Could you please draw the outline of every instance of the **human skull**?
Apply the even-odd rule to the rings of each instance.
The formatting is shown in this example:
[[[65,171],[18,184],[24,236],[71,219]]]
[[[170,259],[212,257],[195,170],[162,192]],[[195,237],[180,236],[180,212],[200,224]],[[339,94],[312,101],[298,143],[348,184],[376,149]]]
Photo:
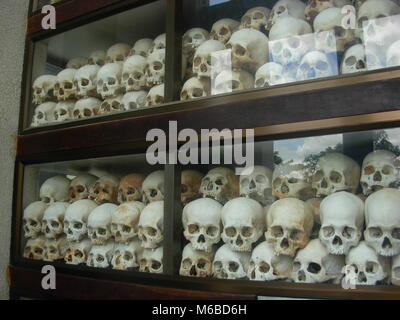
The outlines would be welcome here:
[[[147,205],[142,211],[140,215],[138,226],[139,229],[138,234],[139,238],[142,248],[153,249],[161,245],[163,240],[164,218],[164,201],[156,201]]]
[[[184,203],[190,202],[195,197],[199,195],[199,191],[201,183],[201,181],[204,176],[201,172],[194,170],[183,170],[181,174],[181,202]]]
[[[132,240],[138,235],[138,224],[140,215],[145,206],[144,204],[138,201],[133,201],[120,204],[112,214],[111,232],[114,237],[116,242],[122,243],[126,243]]]
[[[145,39],[140,39],[136,41],[133,47],[130,52],[131,57],[132,56],[135,55],[139,55],[145,58],[147,58],[150,51],[154,43],[152,39],[144,38]]]
[[[75,107],[75,101],[60,101],[62,102],[58,102],[54,110],[54,118],[55,122],[59,122],[71,120],[74,107]]]
[[[97,115],[99,111],[101,105],[101,101],[97,98],[89,97],[90,98],[85,98],[77,101],[74,107],[73,112],[73,118],[76,119],[88,118]]]
[[[363,189],[363,193],[367,196],[374,192],[384,188],[388,188],[392,187],[395,188],[399,186],[399,182],[398,172],[400,168],[400,164],[395,154],[389,151],[385,150],[378,150],[372,152],[366,156],[363,162],[362,166],[362,170],[360,182]]]
[[[144,195],[144,199],[146,203],[157,201],[164,200],[164,171],[160,170],[153,172],[146,177],[142,184],[142,191]]]
[[[329,8],[341,8],[346,5],[352,5],[352,2],[349,0],[308,0],[308,1],[307,5],[305,9],[305,13],[306,19],[312,22],[318,14],[325,10]]]
[[[393,257],[392,263],[391,276],[391,281],[392,285],[400,286],[400,255]]]
[[[180,98],[181,101],[200,98],[208,96],[211,94],[211,84],[209,79],[207,78],[202,78],[192,77],[185,82],[181,91]]]
[[[266,240],[274,245],[274,251],[276,255],[285,255],[294,256],[297,249],[305,247],[309,241],[314,222],[314,217],[311,207],[306,203],[300,200],[293,198],[284,198],[286,199],[281,199],[272,204],[268,210],[266,217],[268,229],[265,235]]]
[[[347,255],[352,246],[353,247],[357,246],[361,238],[364,225],[364,203],[360,198],[350,193],[342,191],[337,193],[332,194],[327,197],[321,202],[320,209],[321,228],[319,233],[319,237],[321,241],[327,248],[330,253],[336,255]]]
[[[141,201],[143,197],[142,188],[143,181],[145,180],[145,176],[141,174],[132,173],[122,178],[119,184],[118,191],[118,203],[122,204],[122,203],[126,202],[137,201]]]
[[[114,63],[123,62],[128,57],[132,47],[125,43],[117,43],[109,48],[107,52],[107,56],[106,61],[108,63]]]
[[[70,99],[74,99],[76,96],[76,88],[74,85],[74,78],[77,71],[78,70],[74,69],[70,68],[71,69],[67,69],[63,70],[57,74],[57,80],[54,86],[54,93],[58,100],[59,101],[64,101]]]
[[[124,106],[123,108],[122,103],[123,96],[122,94],[116,95],[118,96],[106,98],[101,104],[98,114],[103,115],[105,114],[116,113],[124,111]]]
[[[77,70],[84,66],[84,65],[88,64],[88,59],[84,57],[79,57],[71,59],[67,62],[66,68],[69,69],[75,69]]]
[[[313,36],[311,26],[304,20],[288,16],[278,20],[271,29],[269,35],[269,49],[273,61],[281,64],[285,66],[292,64],[300,64],[301,60],[306,53],[314,50],[315,45],[314,34]]]
[[[26,244],[23,251],[23,257],[29,259],[39,260],[43,260],[45,252],[44,249],[46,238],[43,236],[37,236],[39,237],[29,239]]]
[[[182,217],[182,222],[184,230],[184,235],[187,240],[190,241],[195,250],[210,252],[212,251],[212,246],[220,241],[221,237],[221,231],[222,227],[221,220],[221,215],[222,205],[213,199],[205,198],[200,198],[189,203],[184,207]]]
[[[362,39],[367,48],[372,46],[376,46],[382,48],[384,52],[392,43],[399,39],[399,17],[395,15],[400,14],[400,6],[393,1],[387,0],[368,0],[361,5],[358,11],[357,20],[358,27],[357,34],[360,39]]]
[[[232,67],[235,68],[245,70],[254,73],[263,65],[268,62],[269,50],[268,37],[266,36],[260,31],[253,29],[247,28],[236,31],[231,37],[225,47],[232,50]]]
[[[349,74],[351,73],[367,71],[367,67],[365,51],[364,45],[360,44],[356,44],[348,49],[345,53],[344,57],[341,64],[341,74]]]
[[[65,235],[55,239],[46,239],[44,247],[44,251],[45,253],[43,259],[43,261],[47,261],[52,262],[59,260],[64,259],[65,255],[68,245],[67,240]]]
[[[112,237],[111,231],[112,213],[116,210],[117,206],[115,204],[105,203],[94,208],[91,212],[88,217],[87,230],[88,228],[88,235],[94,245],[102,245],[105,243]]]
[[[246,277],[248,270],[250,262],[251,254],[248,252],[236,252],[231,249],[226,243],[217,250],[215,255],[212,269],[212,273],[214,277],[221,279],[241,279]]]
[[[113,256],[111,262],[111,264],[115,270],[127,270],[138,267],[140,258],[142,255],[143,249],[141,248],[139,240],[136,239],[129,242],[116,244]]]
[[[184,34],[182,40],[182,50],[184,54],[185,55],[189,57],[194,55],[194,54],[196,50],[201,44],[210,39],[210,36],[208,31],[202,28],[194,28],[187,30]]]
[[[395,67],[400,65],[400,40],[397,40],[399,41],[394,42],[389,48],[386,55],[386,63],[387,67]]]
[[[241,19],[241,23],[239,27],[239,29],[250,28],[261,31],[264,31],[267,25],[271,10],[265,7],[255,7],[250,9],[243,15]]]
[[[232,250],[242,252],[251,252],[252,248],[252,244],[259,240],[265,230],[265,220],[263,208],[258,202],[252,199],[244,198],[237,198],[227,202],[223,207],[221,213],[221,219],[223,226],[223,230],[221,236],[223,240]]]
[[[346,265],[350,266],[354,274],[354,278],[352,279],[356,285],[374,285],[379,284],[383,282],[388,278],[390,270],[389,262],[387,258],[378,255],[373,248],[368,245],[365,241],[361,241],[357,247],[351,249],[349,253],[346,257]]]
[[[94,200],[98,205],[109,202],[112,203],[117,203],[117,199],[118,191],[119,180],[117,177],[110,175],[104,175],[98,179],[89,191],[89,199]]]
[[[155,249],[144,249],[139,261],[139,271],[142,272],[146,272],[155,273],[159,274],[163,272],[163,247],[159,247]]]
[[[44,102],[35,108],[35,109],[31,124],[31,127],[36,127],[44,125],[51,123],[55,121],[54,116],[54,111],[56,107],[57,104],[53,102]]]
[[[122,74],[122,63],[109,63],[101,67],[97,75],[97,92],[101,95],[103,99],[115,96],[123,92],[123,87],[121,82]]]
[[[66,264],[77,265],[82,264],[86,264],[92,245],[91,240],[89,239],[84,239],[84,240],[77,242],[69,242],[65,255],[64,260]]]
[[[96,176],[86,173],[84,174],[79,175],[72,180],[71,181],[69,189],[69,201],[72,203],[79,200],[86,199],[88,198],[90,189],[98,179]]]
[[[202,181],[200,188],[200,193],[205,197],[211,198],[223,204],[230,200],[239,196],[239,179],[232,170],[224,167],[218,167],[209,171]]]
[[[164,84],[159,84],[161,85],[157,85],[151,88],[147,95],[146,99],[146,103],[145,106],[150,107],[150,106],[154,106],[162,104],[164,104],[164,98],[165,88]]]
[[[45,235],[46,238],[56,238],[60,236],[64,230],[64,221],[65,213],[67,209],[70,204],[65,202],[55,202],[48,207],[45,211],[43,216],[42,225],[42,231]]]
[[[157,50],[162,49],[166,49],[166,34],[164,33],[158,36],[154,39],[153,45],[150,50],[149,53],[150,54]]]
[[[345,260],[344,256],[330,254],[327,249],[319,239],[314,239],[309,242],[305,248],[299,250],[293,262],[293,267],[291,277],[292,280],[297,283],[322,283],[331,280],[335,280],[341,278],[342,274],[341,273],[345,264]]]
[[[400,254],[400,217],[398,213],[400,202],[400,190],[395,189],[385,188],[370,195],[365,202],[365,211],[366,229],[364,232],[364,237],[367,244],[373,248],[378,254],[386,257],[393,256]]]
[[[33,89],[33,102],[36,106],[37,105],[41,104],[47,101],[55,101],[54,88],[55,83],[56,85],[57,78],[56,76],[50,75],[43,75],[39,77],[34,81],[32,91]]]
[[[111,239],[102,245],[94,245],[92,246],[87,259],[87,266],[91,267],[100,268],[107,268],[110,266],[111,262],[114,252],[115,248],[115,244],[113,240]]]
[[[312,189],[307,168],[302,164],[283,163],[276,166],[273,172],[272,181],[272,195],[280,199],[290,197],[297,198],[304,201],[314,197],[315,193]]]
[[[40,193],[40,197],[41,201],[50,205],[56,202],[63,202],[69,200],[68,191],[70,183],[70,180],[65,177],[61,176],[55,176],[48,179],[41,185],[39,193]]]
[[[252,74],[246,71],[240,70],[224,70],[217,76],[214,83],[213,94],[219,94],[250,89],[254,88],[254,78]]]
[[[284,17],[290,16],[299,19],[306,20],[305,15],[305,11],[306,5],[302,1],[298,0],[279,0],[273,7],[269,17],[268,22],[266,29],[270,30],[276,22],[280,19]]]
[[[285,77],[284,72],[283,66],[277,63],[273,62],[268,62],[262,66],[258,69],[255,75],[255,87],[258,88],[268,87],[276,85],[283,84],[287,82]]]
[[[194,249],[191,243],[188,243],[183,250],[182,255],[182,259],[179,273],[181,276],[198,277],[202,277],[202,278],[206,277],[211,276],[212,269],[212,265],[215,254],[215,249],[210,252],[206,252]]]
[[[317,49],[322,49],[325,53],[338,52],[342,52],[346,51],[346,49],[355,44],[356,40],[354,29],[348,28],[347,29],[343,28],[343,22],[344,16],[341,8],[328,8],[318,14],[314,21],[314,31],[316,34],[316,45]]]
[[[226,18],[219,20],[213,24],[210,34],[210,39],[213,39],[218,41],[224,45],[228,42],[232,35],[236,30],[238,30],[240,23],[237,21],[232,19]]]
[[[77,91],[76,93],[77,97],[81,98],[92,97],[98,97],[97,90],[97,75],[101,67],[95,64],[96,65],[86,65],[76,71],[74,79],[74,84]]]
[[[147,86],[150,87],[164,83],[165,73],[165,49],[160,49],[154,51],[149,55],[147,59],[146,80]]]
[[[320,158],[317,165],[316,171],[312,179],[312,186],[316,191],[316,197],[326,196],[339,191],[347,191],[355,194],[359,185],[361,170],[359,165],[351,158],[340,153],[328,153]]]
[[[42,221],[44,213],[48,206],[47,204],[41,201],[35,201],[26,207],[23,213],[23,227],[25,238],[36,238],[41,233],[42,225]]]
[[[103,50],[97,50],[93,52],[92,52],[89,57],[88,62],[89,65],[96,65],[100,67],[102,67],[106,62],[107,57],[107,53]]]
[[[207,40],[198,47],[196,51],[194,56],[192,69],[194,74],[197,74],[197,77],[205,77],[209,78],[218,71],[220,71],[220,66],[213,63],[212,58],[214,54],[225,50],[225,46],[220,42],[216,40]]]
[[[250,280],[261,281],[270,281],[288,278],[290,275],[292,267],[293,259],[292,257],[281,255],[278,256],[274,254],[274,250],[273,245],[265,241],[254,248],[252,252],[249,269],[248,268],[247,276]]]
[[[247,168],[243,171],[240,177],[240,196],[250,198],[255,200],[265,206],[273,203],[275,199],[272,195],[272,171],[268,167],[262,166],[255,166]]]
[[[127,58],[123,65],[122,76],[122,84],[127,92],[130,91],[135,91],[140,90],[146,88],[146,78],[147,58],[140,55],[134,55]]]
[[[146,98],[148,94],[148,92],[143,90],[139,91],[132,91],[125,93],[125,94],[122,99],[122,106],[125,111],[138,109],[141,108],[145,107],[146,103]]]
[[[97,205],[94,201],[86,199],[82,199],[75,202],[70,205],[67,209],[65,213],[64,222],[64,233],[66,234],[69,241],[79,241],[86,237],[87,233],[87,228],[88,218],[91,213],[97,206]]]
[[[325,53],[318,51],[311,51],[304,56],[300,64],[299,68],[297,72],[296,79],[299,81],[328,77],[334,75],[334,71],[330,62],[328,58]]]

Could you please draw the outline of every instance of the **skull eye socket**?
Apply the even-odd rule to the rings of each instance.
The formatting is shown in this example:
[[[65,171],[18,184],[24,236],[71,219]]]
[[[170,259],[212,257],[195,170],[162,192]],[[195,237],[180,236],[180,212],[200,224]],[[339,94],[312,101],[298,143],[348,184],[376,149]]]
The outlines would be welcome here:
[[[208,262],[204,259],[199,259],[198,264],[197,262],[197,267],[202,270],[204,270],[208,269]]]
[[[293,184],[298,183],[298,179],[296,178],[290,178],[288,181],[288,183]]]
[[[257,175],[255,179],[257,183],[264,184],[267,182],[266,177],[262,175]]]
[[[52,220],[51,225],[53,228],[58,228],[59,226],[59,222],[55,221],[53,221]]]
[[[355,56],[350,56],[352,57],[348,57],[345,61],[345,63],[347,66],[351,66],[355,64],[356,64],[357,60]]]
[[[227,227],[226,229],[225,227],[225,232],[228,237],[232,237],[236,236],[237,233],[236,228],[232,227]]]
[[[126,233],[130,233],[132,229],[130,226],[128,226],[124,225],[122,229],[122,232]]]
[[[270,270],[270,265],[264,261],[262,261],[259,266],[259,271],[263,273],[268,273]]]
[[[127,191],[127,195],[131,195],[135,194],[136,190],[135,192],[135,188],[131,187],[128,187]]]
[[[123,256],[123,259],[127,261],[129,261],[133,259],[133,255],[131,253],[127,252],[125,252]]]
[[[157,63],[156,61],[153,65],[153,69],[156,71],[162,70],[163,66],[163,65],[162,63],[157,61]]]
[[[394,228],[391,233],[392,237],[395,239],[400,240],[400,228]]]
[[[273,186],[275,190],[276,189],[279,188],[282,183],[282,180],[280,178],[276,178],[273,182]]]
[[[282,227],[278,226],[276,226],[272,228],[272,233],[273,237],[277,238],[282,237],[284,233],[283,234],[283,230]]]
[[[385,19],[386,17],[387,16],[380,14],[382,15],[378,15],[375,20],[375,24],[382,27],[386,26],[389,21],[387,20],[389,19]]]
[[[79,110],[75,110],[73,113],[74,117],[78,118],[77,117],[79,116],[80,112]]]
[[[218,272],[222,270],[222,263],[220,261],[216,261],[215,263],[214,261],[213,267],[214,271]]]
[[[188,98],[188,94],[186,90],[184,90],[183,92],[182,90],[181,96],[181,100],[187,100]]]
[[[366,274],[367,273],[375,274],[377,273],[379,269],[379,265],[377,263],[369,261],[367,261],[365,269]]]
[[[375,172],[375,168],[372,166],[368,166],[364,168],[364,174],[366,175],[370,175],[374,173]]]
[[[345,227],[342,233],[343,237],[347,238],[345,239],[350,239],[354,237],[355,233],[355,229],[350,227]]]
[[[298,48],[300,45],[300,39],[296,37],[291,37],[288,41],[289,46],[294,49]]]
[[[294,262],[293,265],[293,271],[296,272],[300,270],[301,266],[300,262]]]
[[[116,79],[114,78],[108,78],[107,84],[111,86],[116,84]]]
[[[238,90],[240,87],[240,83],[239,81],[233,80],[232,83],[232,90]]]
[[[76,187],[76,191],[79,193],[81,193],[85,191],[85,188],[83,186],[79,185]]]
[[[318,274],[321,270],[321,266],[319,264],[315,263],[310,263],[307,268],[307,271],[314,274]]]
[[[257,12],[253,15],[253,19],[263,19],[264,17],[264,16],[261,12]]]
[[[324,174],[322,170],[318,170],[314,176],[313,177],[313,182],[318,182],[322,180],[324,176]]]
[[[129,74],[128,73],[124,73],[122,76],[122,78],[125,82],[126,81],[129,79]]]
[[[292,230],[289,237],[290,237],[291,240],[299,240],[300,237],[302,233],[300,230],[294,229],[296,230]]]
[[[74,223],[73,227],[75,228],[73,229],[79,229],[77,230],[82,229],[83,225],[83,224],[79,222],[75,222],[77,223]]]
[[[363,28],[364,26],[364,22],[367,22],[368,21],[368,17],[361,17],[358,21],[358,26],[359,28]]]
[[[330,174],[330,178],[331,182],[336,183],[340,183],[342,181],[342,177],[340,173],[336,171],[332,171]]]
[[[117,231],[118,227],[118,225],[114,223],[112,223],[111,226],[111,228],[113,231]]]
[[[99,255],[98,255],[96,259],[97,262],[103,262],[105,260],[103,256]]]
[[[102,228],[100,228],[97,230],[98,234],[103,236],[106,235],[107,232],[106,229]]]
[[[192,93],[193,97],[194,97],[198,98],[203,96],[203,90],[200,88],[194,88]]]
[[[194,61],[193,62],[194,66],[196,67],[200,66],[201,62],[201,58],[199,57],[195,57]]]
[[[276,54],[277,54],[282,50],[283,46],[281,42],[275,42],[272,47],[272,51]]]
[[[185,193],[188,192],[188,187],[186,185],[182,184],[181,187],[181,193]]]
[[[223,184],[223,180],[220,178],[216,180],[215,183],[217,185],[222,186]]]
[[[35,227],[39,224],[34,220],[31,220],[29,224],[31,227]]]
[[[218,234],[219,228],[218,228],[214,226],[209,226],[206,231],[206,234],[212,237],[216,236]]]
[[[84,116],[89,117],[92,115],[92,111],[88,109],[84,109]]]
[[[372,227],[368,229],[368,234],[369,232],[370,237],[374,238],[378,238],[382,237],[383,233],[381,229],[377,227]]]
[[[334,228],[330,226],[326,227],[323,227],[322,230],[324,237],[332,237],[334,234]]]
[[[382,173],[385,175],[392,175],[394,172],[393,168],[391,166],[387,165],[385,165],[382,170]]]
[[[241,235],[244,237],[251,237],[253,235],[254,231],[252,227],[243,227],[241,230]]]
[[[190,258],[187,258],[183,260],[182,263],[182,267],[183,269],[187,269],[191,268],[192,264],[192,262]]]
[[[239,268],[239,264],[237,262],[231,261],[228,266],[229,271],[233,272],[237,272]]]
[[[224,27],[222,27],[219,32],[218,34],[221,36],[225,36],[225,35],[229,34],[230,30],[228,28]]]
[[[239,45],[236,45],[234,51],[235,55],[240,56],[244,56],[246,53],[246,49]]]
[[[151,265],[151,269],[155,270],[159,270],[161,267],[161,263],[157,261],[152,261]]]
[[[157,232],[158,231],[154,228],[150,227],[146,227],[145,229],[145,233],[149,236],[152,237],[156,236]]]
[[[76,250],[74,256],[78,258],[83,258],[83,254],[80,250]]]
[[[327,70],[329,66],[327,62],[323,61],[321,61],[321,60],[317,62],[316,67],[318,70],[322,70],[323,71]]]

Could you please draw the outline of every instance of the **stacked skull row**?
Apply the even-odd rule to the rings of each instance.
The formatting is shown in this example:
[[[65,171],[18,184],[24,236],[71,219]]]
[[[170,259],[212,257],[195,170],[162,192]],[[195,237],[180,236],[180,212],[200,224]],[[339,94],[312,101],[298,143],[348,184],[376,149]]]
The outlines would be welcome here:
[[[339,63],[341,73],[345,74],[400,65],[400,7],[397,0],[309,0],[307,4],[299,0],[278,0],[271,10],[265,7],[256,7],[247,11],[242,18],[241,22],[226,18],[215,22],[210,32],[201,28],[192,28],[183,35],[183,65],[186,81],[181,92],[181,100],[197,98],[231,91],[265,87],[292,82],[338,75]],[[356,26],[345,27],[347,10],[343,11],[343,7],[353,5]],[[342,61],[337,61],[342,56]]]
[[[129,268],[139,267],[139,271],[162,273],[163,238],[164,192],[164,171],[155,171],[146,177],[140,174],[129,174],[120,180],[113,175],[104,175],[99,178],[89,174],[80,175],[71,181],[64,176],[55,176],[46,180],[40,188],[40,201],[33,202],[24,210],[23,221],[23,229],[28,240],[23,253],[24,257],[38,260],[53,261],[63,259],[68,264],[78,264],[85,263],[90,267],[105,268],[111,265],[114,269],[125,270]]]
[[[400,285],[400,216],[397,211],[400,204],[400,191],[396,189],[399,182],[398,172],[400,167],[396,155],[388,151],[378,150],[367,155],[361,168],[354,160],[342,154],[330,153],[320,158],[313,175],[301,164],[286,163],[277,166],[273,172],[265,166],[256,166],[249,172],[243,172],[239,180],[230,169],[222,168],[213,169],[203,179],[200,192],[208,198],[195,200],[185,206],[182,219],[185,238],[190,242],[183,250],[180,275],[204,277],[212,275],[218,278],[235,279],[247,277],[252,280],[274,280],[287,278],[297,282],[311,283],[341,280],[343,270],[351,270],[355,284],[368,285],[380,283],[391,278],[393,284]],[[356,196],[360,183],[364,194]],[[217,249],[220,239],[225,243]],[[238,189],[241,197],[237,199]]]
[[[65,69],[56,75],[44,75],[37,78],[33,84],[33,102],[36,106],[31,126],[34,127],[49,123],[90,117],[103,114],[125,111],[164,103],[165,46],[165,33],[154,39],[139,39],[133,47],[124,43],[119,43],[110,47],[107,52],[101,50],[93,52],[89,58],[76,58],[69,61]]]

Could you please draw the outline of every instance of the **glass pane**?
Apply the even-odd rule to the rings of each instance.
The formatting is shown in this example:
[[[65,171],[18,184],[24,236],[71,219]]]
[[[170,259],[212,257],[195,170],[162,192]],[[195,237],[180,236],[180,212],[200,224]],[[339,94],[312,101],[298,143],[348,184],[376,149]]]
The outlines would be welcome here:
[[[399,284],[400,255],[400,220],[398,214],[400,203],[400,146],[400,129],[371,131],[254,143],[254,149],[235,144],[225,139],[223,146],[214,145],[204,157],[205,148],[199,148],[199,161],[182,167],[182,253],[180,271],[180,276],[261,281],[281,281],[297,283],[328,283],[350,287],[364,285]],[[246,169],[241,172],[237,170],[244,162]],[[238,161],[238,155],[242,155],[247,161]],[[236,145],[241,152],[234,152]],[[218,153],[211,157],[212,150]]]
[[[137,270],[142,272],[163,273],[163,267],[164,170],[162,166],[151,166],[147,164],[145,154],[137,155],[53,163],[27,166],[25,173],[23,205],[24,207],[22,233],[24,237],[21,250],[23,257],[29,259],[52,261],[74,265],[85,265],[91,268],[105,268],[121,270]]]
[[[266,88],[278,85],[373,70],[400,65],[399,51],[400,45],[400,6],[397,1],[388,0],[348,1],[283,0],[253,1],[196,1],[184,0],[184,6],[183,65],[184,83],[181,93],[181,101],[225,93],[256,88]]]
[[[32,98],[31,121],[27,126],[34,127],[54,124],[66,121],[76,120],[150,107],[164,103],[165,45],[165,2],[160,0],[87,25],[83,26],[35,43],[32,84]]]

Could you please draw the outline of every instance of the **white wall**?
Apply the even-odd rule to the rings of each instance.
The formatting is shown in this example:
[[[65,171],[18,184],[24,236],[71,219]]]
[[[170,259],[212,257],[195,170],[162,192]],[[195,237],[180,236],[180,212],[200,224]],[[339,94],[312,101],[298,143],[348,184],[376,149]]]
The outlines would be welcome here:
[[[0,299],[8,299],[8,285],[6,279],[6,269],[9,262],[12,206],[14,163],[15,138],[17,134],[17,130],[20,106],[21,80],[24,53],[26,25],[29,1],[25,0],[0,0],[0,73],[1,77],[0,86],[0,179],[1,183],[0,200]]]

